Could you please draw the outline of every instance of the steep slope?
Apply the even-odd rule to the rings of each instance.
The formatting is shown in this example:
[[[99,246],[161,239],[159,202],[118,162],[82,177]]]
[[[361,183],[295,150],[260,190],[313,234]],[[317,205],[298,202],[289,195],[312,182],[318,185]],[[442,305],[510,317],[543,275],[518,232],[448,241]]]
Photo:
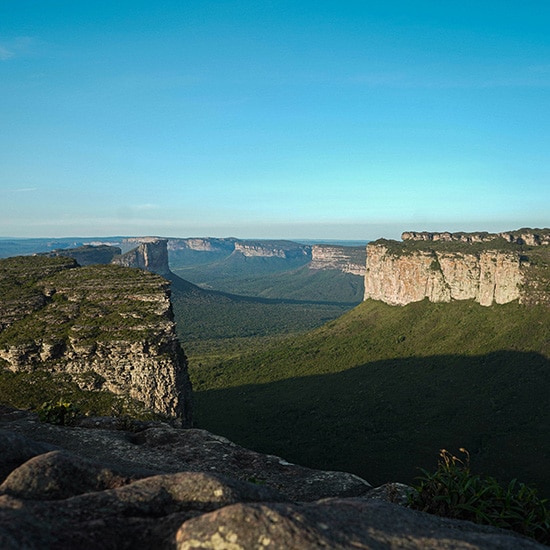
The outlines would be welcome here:
[[[465,447],[471,452],[474,468],[507,481],[514,477],[538,485],[545,495],[550,497],[550,411],[546,403],[550,392],[550,310],[544,306],[525,307],[514,303],[484,307],[470,300],[435,304],[425,300],[400,307],[368,300],[347,314],[306,335],[207,369],[191,367],[198,425],[224,435],[259,451],[283,454],[291,460],[311,466],[353,471],[377,484],[391,480],[410,482],[420,467],[431,468],[439,449]]]
[[[110,265],[78,267],[75,261],[66,258],[16,257],[0,261],[1,312],[0,343],[1,367],[12,372],[30,372],[41,371],[91,390],[105,390],[136,399],[150,409],[178,419],[187,426],[191,421],[191,398],[186,361],[176,336],[169,296],[169,282],[157,275],[139,270]]]

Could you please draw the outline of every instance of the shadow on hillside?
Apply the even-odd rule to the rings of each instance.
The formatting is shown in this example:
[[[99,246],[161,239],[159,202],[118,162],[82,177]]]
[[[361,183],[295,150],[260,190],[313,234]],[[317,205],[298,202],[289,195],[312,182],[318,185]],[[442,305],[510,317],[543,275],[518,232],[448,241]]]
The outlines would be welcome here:
[[[378,361],[333,374],[299,377],[272,383],[196,392],[195,403],[197,425],[252,449],[281,456],[288,460],[313,467],[354,472],[376,485],[389,481],[411,482],[420,473],[418,468],[435,470],[439,449],[445,448],[457,454],[460,446],[470,450],[473,471],[496,477],[504,482],[516,477],[522,482],[535,484],[543,496],[550,497],[550,361],[540,354],[508,351],[502,351],[480,356],[436,356]]]
[[[334,301],[312,300],[303,300],[279,298],[267,298],[234,294],[217,290],[205,289],[186,280],[171,272],[164,275],[172,284],[172,288],[181,292],[185,295],[199,297],[203,300],[209,300],[215,303],[222,299],[239,303],[279,304],[304,305],[318,305],[344,307],[351,308],[361,303],[361,301],[344,302]]]

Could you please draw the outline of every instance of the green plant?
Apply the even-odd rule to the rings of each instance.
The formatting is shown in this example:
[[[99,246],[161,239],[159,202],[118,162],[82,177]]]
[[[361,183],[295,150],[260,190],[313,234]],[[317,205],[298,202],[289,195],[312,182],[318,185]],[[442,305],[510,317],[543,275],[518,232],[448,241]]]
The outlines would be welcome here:
[[[409,499],[410,507],[444,517],[467,520],[482,524],[490,525],[515,531],[523,535],[529,536],[545,544],[550,543],[550,510],[546,508],[546,500],[538,497],[537,490],[513,479],[505,488],[494,478],[473,474],[470,469],[470,455],[466,449],[460,448],[465,458],[461,460],[444,449],[441,450],[437,470],[432,474],[422,469],[423,475],[417,478],[419,482]]]
[[[80,414],[79,408],[69,402],[60,399],[56,401],[52,400],[43,403],[37,410],[38,416],[40,421],[62,426],[71,425]]]

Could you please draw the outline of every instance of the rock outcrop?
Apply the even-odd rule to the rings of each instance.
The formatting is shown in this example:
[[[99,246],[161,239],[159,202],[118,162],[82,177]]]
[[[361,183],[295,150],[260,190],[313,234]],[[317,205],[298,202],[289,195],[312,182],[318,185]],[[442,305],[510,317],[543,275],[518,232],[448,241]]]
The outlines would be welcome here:
[[[303,258],[306,262],[310,256],[310,251],[308,246],[298,244],[291,241],[235,241],[234,253],[241,254],[246,257],[277,258],[288,259]]]
[[[187,238],[185,239],[169,239],[168,244],[169,251],[190,251],[212,253],[224,253],[227,255],[234,251],[236,239],[232,238]]]
[[[170,272],[168,258],[167,239],[153,238],[145,238],[137,247],[119,256],[114,257],[111,263],[122,266],[142,269],[162,275],[168,275]]]
[[[409,487],[393,483],[373,490],[364,480],[349,474],[311,470],[290,464],[280,458],[252,452],[202,430],[179,430],[157,423],[137,423],[128,431],[116,431],[112,419],[87,419],[88,426],[95,422],[96,428],[79,426],[70,428],[42,424],[30,413],[0,407],[0,437],[3,443],[0,459],[0,545],[4,550],[76,548],[80,550],[107,548],[213,549],[242,550],[265,548],[296,550],[366,548],[450,549],[457,548],[514,550],[520,548],[536,550],[547,547],[511,532],[462,521],[445,519],[411,510],[404,506]]]
[[[365,299],[380,300],[392,305],[404,305],[427,298],[433,302],[445,302],[472,299],[484,306],[506,303],[520,298],[520,286],[523,280],[521,257],[518,253],[494,250],[474,254],[433,251],[415,251],[408,253],[396,254],[382,244],[374,243],[367,246],[367,258],[365,280]]]
[[[336,270],[364,277],[366,269],[365,267],[366,255],[364,247],[352,247],[323,244],[311,245],[311,261],[308,268],[315,270],[326,270],[324,269]]]
[[[514,231],[510,231],[498,233],[478,232],[470,233],[460,232],[456,233],[446,232],[421,232],[409,231],[402,233],[401,237],[403,241],[418,241],[451,242],[476,243],[485,243],[493,241],[500,238],[510,243],[532,246],[550,245],[550,229],[532,229],[527,228]]]
[[[550,229],[523,229],[498,234],[482,233],[454,233],[404,232],[400,242],[381,239],[368,245],[365,279],[365,299],[380,300],[393,305],[403,305],[425,299],[435,302],[448,302],[452,300],[475,300],[484,306],[507,303],[516,300],[524,304],[550,304]]]
[[[178,419],[185,425],[191,424],[191,387],[188,379],[186,359],[177,339],[170,300],[169,282],[158,275],[139,270],[110,265],[79,266],[68,258],[18,257],[0,261],[0,281],[4,290],[4,299],[0,305],[0,355],[4,368],[14,371],[32,371],[43,370],[57,376],[67,377],[84,389],[109,391],[119,395],[127,395],[143,403],[147,408]]]

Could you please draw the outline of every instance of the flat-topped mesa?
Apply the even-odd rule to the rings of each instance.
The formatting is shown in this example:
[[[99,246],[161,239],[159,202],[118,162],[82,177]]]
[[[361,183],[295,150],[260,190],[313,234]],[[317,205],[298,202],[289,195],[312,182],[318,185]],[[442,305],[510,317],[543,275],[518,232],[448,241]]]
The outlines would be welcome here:
[[[300,244],[290,241],[236,241],[235,244],[234,252],[241,254],[246,257],[274,257],[286,259],[303,258],[305,261],[310,258],[311,251],[309,246]]]
[[[235,247],[236,238],[186,238],[184,239],[169,239],[168,244],[168,250],[173,251],[188,250],[200,252],[223,252],[232,253]]]
[[[364,247],[353,247],[325,244],[311,245],[311,261],[309,268],[313,270],[337,270],[355,275],[364,276],[366,271],[365,264],[365,259],[366,255]]]
[[[135,248],[119,256],[114,257],[112,261],[113,264],[143,269],[155,273],[162,275],[168,275],[170,272],[168,260],[167,239],[163,239],[155,237],[144,237],[135,240],[141,243]]]
[[[473,300],[484,306],[507,303],[516,300],[524,304],[550,303],[548,287],[550,256],[550,229],[539,230],[523,229],[498,234],[480,233],[451,233],[407,232],[403,234],[403,242],[380,240],[368,244],[367,252],[364,299],[380,300],[392,305],[403,305],[425,299],[435,302],[449,302],[453,300]]]

